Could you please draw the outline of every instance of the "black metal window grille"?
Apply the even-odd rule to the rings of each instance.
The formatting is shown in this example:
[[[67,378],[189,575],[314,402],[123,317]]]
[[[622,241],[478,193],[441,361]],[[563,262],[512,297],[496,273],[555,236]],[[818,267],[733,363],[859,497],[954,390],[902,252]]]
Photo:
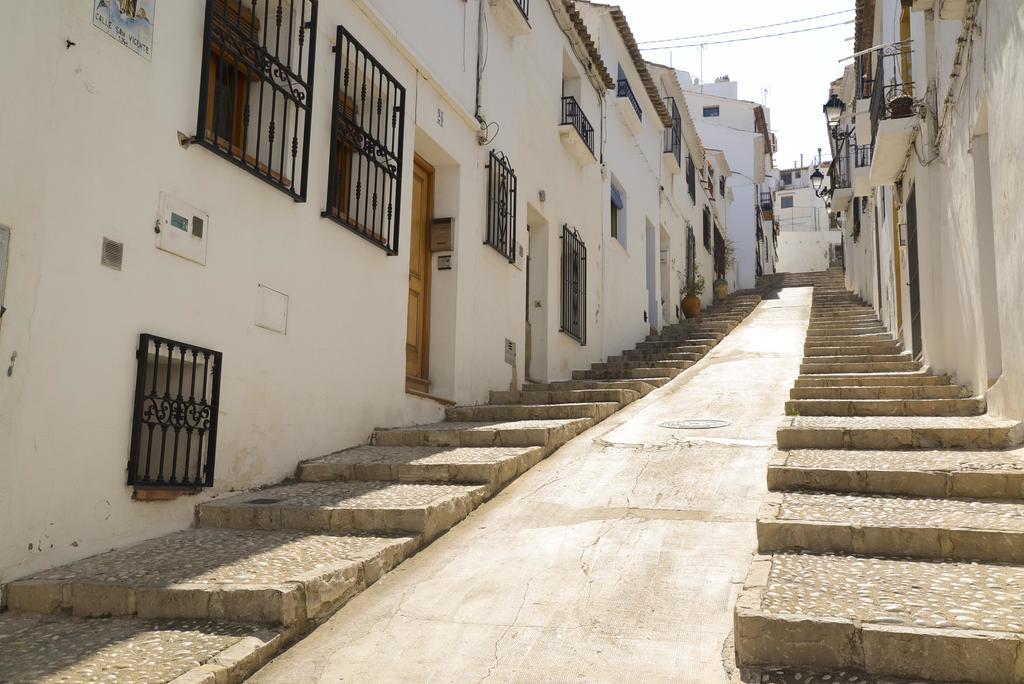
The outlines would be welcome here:
[[[393,255],[398,254],[400,207],[401,203],[405,112],[405,88],[345,28],[338,25],[335,49],[335,63],[327,203],[323,216],[331,219]]]
[[[206,0],[202,64],[195,142],[205,147],[300,201],[305,201],[311,119],[318,0]]]
[[[528,20],[529,17],[529,0],[515,0],[515,3],[523,14]]]
[[[562,99],[562,114],[560,123],[563,125],[572,125],[578,133],[592,154],[594,150],[594,130],[579,104],[573,96],[564,96]]]
[[[873,145],[862,145],[853,148],[854,152],[855,168],[861,168],[870,167],[872,162],[873,150]]]
[[[773,209],[773,201],[771,192],[760,192],[760,205],[761,209],[765,211],[769,211]]]
[[[620,65],[618,72],[617,89],[617,97],[622,98],[627,98],[636,114],[638,118],[642,121],[642,109]]]
[[[696,243],[694,231],[692,225],[687,224],[687,242],[686,265],[686,275],[685,275],[687,287],[693,286],[696,275]]]
[[[726,180],[724,176],[719,176],[719,190],[720,196],[724,197],[726,192]]]
[[[213,485],[222,362],[222,353],[192,345],[144,333],[140,337],[136,354],[137,370],[128,473],[128,484],[138,487],[187,488],[207,487]]]
[[[709,207],[705,206],[703,212],[703,243],[705,248],[711,251],[712,247],[712,214]]]
[[[671,153],[674,157],[677,164],[681,164],[681,115],[673,97],[667,97],[665,100],[669,107],[672,121],[672,127],[664,131],[664,153]]]
[[[488,170],[488,183],[487,214],[485,244],[492,246],[511,263],[516,263],[517,180],[513,169],[506,156],[502,153],[492,150],[489,155]]]
[[[560,330],[576,340],[582,345],[586,345],[586,247],[577,230],[570,230],[566,224],[562,226],[561,291],[561,321]]]
[[[689,154],[687,157],[686,178],[688,192],[692,202],[696,205],[696,168],[692,158]]]
[[[851,187],[850,170],[849,171],[850,162],[848,154],[842,154],[842,150],[840,155],[832,160],[829,171],[830,185],[831,190],[842,189]]]

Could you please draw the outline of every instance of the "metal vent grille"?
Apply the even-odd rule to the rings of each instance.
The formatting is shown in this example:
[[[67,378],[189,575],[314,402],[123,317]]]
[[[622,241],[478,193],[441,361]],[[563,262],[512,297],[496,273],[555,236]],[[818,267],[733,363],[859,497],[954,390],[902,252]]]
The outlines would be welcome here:
[[[114,241],[104,237],[102,242],[101,261],[102,265],[119,271],[122,269],[123,253],[123,243]]]

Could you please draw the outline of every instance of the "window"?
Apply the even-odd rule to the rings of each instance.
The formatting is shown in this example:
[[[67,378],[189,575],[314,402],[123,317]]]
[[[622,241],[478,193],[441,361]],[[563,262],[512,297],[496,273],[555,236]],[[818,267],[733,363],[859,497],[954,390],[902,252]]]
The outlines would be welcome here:
[[[781,174],[781,180],[784,185],[792,185],[792,171],[782,171]]]
[[[719,177],[719,192],[722,197],[726,196],[725,195],[726,187],[726,180],[724,176]]]
[[[611,237],[617,239],[625,248],[626,244],[626,227],[624,194],[613,181],[610,187],[610,215]]]
[[[687,287],[693,284],[696,274],[696,247],[694,231],[692,225],[687,222],[687,242],[686,265],[686,283]]]
[[[491,245],[511,263],[516,263],[517,178],[506,156],[502,153],[492,150],[489,157],[488,172],[487,218],[485,244]]]
[[[692,156],[687,155],[686,178],[689,195],[692,203],[696,204],[696,194],[695,190],[696,186],[696,168]]]
[[[305,201],[311,119],[309,108],[312,98],[312,66],[315,49],[317,0],[265,0],[262,13],[235,0],[207,0],[199,105],[195,139],[198,144],[225,158],[300,201]]]
[[[720,117],[720,106],[704,106],[703,109],[703,118]]]
[[[710,252],[712,248],[712,213],[710,207],[705,206],[703,213],[703,243],[705,248]]]
[[[574,339],[582,345],[586,345],[586,247],[577,230],[571,230],[564,224],[562,230],[561,285],[561,321],[560,330]]]
[[[796,169],[794,173],[794,178],[798,179],[802,178],[802,169]]]
[[[402,188],[403,149],[405,114],[405,91],[402,85],[342,27],[338,25],[335,55],[335,71],[328,180],[327,206],[322,216],[335,221],[391,254],[398,254],[398,226]],[[514,251],[514,234],[508,250]]]
[[[137,370],[128,477],[128,484],[139,487],[194,489],[213,485],[222,359],[222,353],[148,334],[142,333],[136,354]]]
[[[794,204],[794,199],[792,195],[782,195],[780,198],[781,208],[785,209],[789,208],[793,208]]]
[[[3,315],[6,310],[5,305],[5,286],[8,267],[8,257],[10,249],[10,228],[0,224],[0,324],[2,324]]]

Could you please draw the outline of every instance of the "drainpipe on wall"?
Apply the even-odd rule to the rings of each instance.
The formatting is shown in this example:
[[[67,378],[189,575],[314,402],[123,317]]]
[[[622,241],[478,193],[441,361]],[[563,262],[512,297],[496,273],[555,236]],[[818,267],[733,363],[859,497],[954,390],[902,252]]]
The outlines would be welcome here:
[[[477,42],[475,102],[474,116],[483,131],[486,127],[486,122],[481,113],[482,107],[481,101],[482,77],[482,65],[483,44],[485,32],[484,24],[485,20],[484,11],[484,4],[485,0],[478,0]]]

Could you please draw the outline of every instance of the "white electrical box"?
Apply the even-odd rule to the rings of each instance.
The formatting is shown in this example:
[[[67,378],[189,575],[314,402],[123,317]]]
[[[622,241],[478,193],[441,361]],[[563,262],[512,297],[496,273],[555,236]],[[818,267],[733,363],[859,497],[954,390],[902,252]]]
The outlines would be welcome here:
[[[206,265],[207,243],[209,228],[209,218],[207,214],[189,204],[166,193],[161,193],[156,242],[157,248],[203,265]]]
[[[255,325],[262,328],[283,334],[287,333],[287,327],[289,296],[285,293],[281,292],[260,284],[258,288],[258,301]]]

